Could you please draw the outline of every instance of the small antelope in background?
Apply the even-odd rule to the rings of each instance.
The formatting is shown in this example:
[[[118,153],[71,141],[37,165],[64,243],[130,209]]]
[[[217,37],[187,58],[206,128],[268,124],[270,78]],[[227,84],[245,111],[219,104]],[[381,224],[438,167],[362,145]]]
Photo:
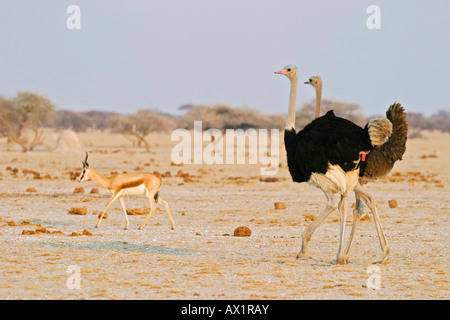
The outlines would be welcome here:
[[[125,215],[126,221],[125,231],[127,230],[129,225],[125,203],[123,197],[125,195],[139,195],[144,194],[148,197],[150,205],[150,213],[142,224],[138,229],[141,230],[146,224],[155,211],[156,209],[156,202],[162,204],[167,211],[170,219],[171,220],[172,230],[174,229],[174,222],[167,202],[159,197],[159,191],[162,184],[162,179],[154,174],[146,173],[124,173],[109,177],[104,177],[95,170],[89,167],[87,160],[88,158],[88,154],[86,151],[86,157],[84,161],[82,161],[83,167],[81,174],[78,179],[78,182],[93,180],[95,182],[100,186],[110,192],[112,196],[101,213],[98,221],[95,227],[98,228],[107,209],[115,200],[119,199]]]

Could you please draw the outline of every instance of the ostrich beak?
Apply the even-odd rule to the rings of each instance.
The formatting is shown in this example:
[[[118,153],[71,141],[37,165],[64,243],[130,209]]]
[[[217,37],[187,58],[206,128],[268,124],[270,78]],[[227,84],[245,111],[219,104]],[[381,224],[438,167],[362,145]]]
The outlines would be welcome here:
[[[273,72],[276,74],[285,74],[288,72],[285,70],[280,70],[282,71]]]

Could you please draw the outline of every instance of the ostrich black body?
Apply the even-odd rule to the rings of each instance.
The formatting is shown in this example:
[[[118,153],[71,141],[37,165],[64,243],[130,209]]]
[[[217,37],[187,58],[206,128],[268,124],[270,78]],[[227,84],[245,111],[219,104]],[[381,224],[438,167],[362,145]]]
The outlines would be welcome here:
[[[286,130],[284,139],[287,155],[287,160],[290,173],[294,181],[299,183],[308,181],[312,173],[326,173],[330,165],[338,165],[346,172],[354,170],[359,166],[360,152],[362,151],[367,152],[373,149],[367,128],[362,128],[348,120],[335,116],[333,111],[328,111],[325,115],[314,120],[299,132],[295,132],[296,129]]]

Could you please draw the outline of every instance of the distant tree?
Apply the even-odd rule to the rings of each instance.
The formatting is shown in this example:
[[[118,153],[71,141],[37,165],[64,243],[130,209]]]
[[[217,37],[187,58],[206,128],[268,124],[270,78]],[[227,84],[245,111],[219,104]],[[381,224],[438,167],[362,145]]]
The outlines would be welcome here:
[[[195,121],[202,121],[202,128],[206,130],[211,128],[215,128],[221,130],[232,129],[236,129],[240,128],[244,130],[252,128],[280,129],[283,127],[285,120],[283,116],[279,115],[273,115],[271,116],[262,114],[259,110],[248,108],[235,108],[225,105],[216,105],[212,106],[200,105],[196,105],[189,109],[188,111],[180,122],[180,126],[188,129],[192,129]]]
[[[78,112],[81,116],[89,118],[92,123],[92,128],[95,129],[99,130],[103,130],[108,128],[111,120],[121,115],[120,113],[107,111],[93,110],[92,111]]]
[[[439,110],[437,113],[428,118],[424,117],[423,113],[415,113],[413,112],[407,113],[409,127],[414,128],[420,130],[439,130],[443,132],[450,132],[450,112],[445,110]]]
[[[144,145],[147,152],[151,150],[146,138],[151,132],[167,132],[176,128],[177,124],[175,118],[149,110],[139,110],[134,114],[129,116],[119,115],[109,120],[108,128],[113,132],[120,133],[129,138],[130,136],[136,139],[138,146]]]
[[[54,126],[59,129],[71,129],[77,132],[82,132],[88,129],[94,128],[94,122],[92,118],[88,116],[81,113],[68,110],[61,110],[57,112],[57,118],[55,121]]]
[[[431,120],[432,123],[434,128],[444,132],[450,132],[450,111],[446,110],[440,110],[434,115],[432,115]]]
[[[432,117],[441,118],[450,118],[450,110],[438,110],[437,113],[432,116]]]
[[[24,152],[33,150],[35,146],[42,142],[43,132],[43,126],[55,120],[55,106],[49,99],[34,93],[28,92],[18,92],[16,96],[8,100],[1,98],[0,115],[1,133],[8,138],[8,141],[18,143]],[[30,142],[23,134],[24,129],[30,129],[35,134]]]
[[[357,124],[357,125],[364,126],[366,123],[366,119],[361,112],[361,107],[356,104],[337,101],[332,100],[328,99],[323,99],[321,105],[321,115],[323,115],[330,110],[334,111],[335,115],[349,120]],[[301,128],[305,126],[313,120],[315,116],[315,100],[304,104],[301,108],[296,114],[296,127]]]
[[[16,115],[11,104],[11,101],[4,98],[5,97],[0,97],[0,132],[1,136],[8,137],[9,140],[10,132],[13,131],[13,125],[16,121]]]

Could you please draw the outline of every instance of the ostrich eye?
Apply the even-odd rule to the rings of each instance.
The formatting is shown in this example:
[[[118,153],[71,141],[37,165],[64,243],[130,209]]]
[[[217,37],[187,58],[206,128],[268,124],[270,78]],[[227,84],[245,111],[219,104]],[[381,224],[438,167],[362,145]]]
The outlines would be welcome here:
[[[289,68],[286,70],[290,72],[291,70],[291,68]]]

